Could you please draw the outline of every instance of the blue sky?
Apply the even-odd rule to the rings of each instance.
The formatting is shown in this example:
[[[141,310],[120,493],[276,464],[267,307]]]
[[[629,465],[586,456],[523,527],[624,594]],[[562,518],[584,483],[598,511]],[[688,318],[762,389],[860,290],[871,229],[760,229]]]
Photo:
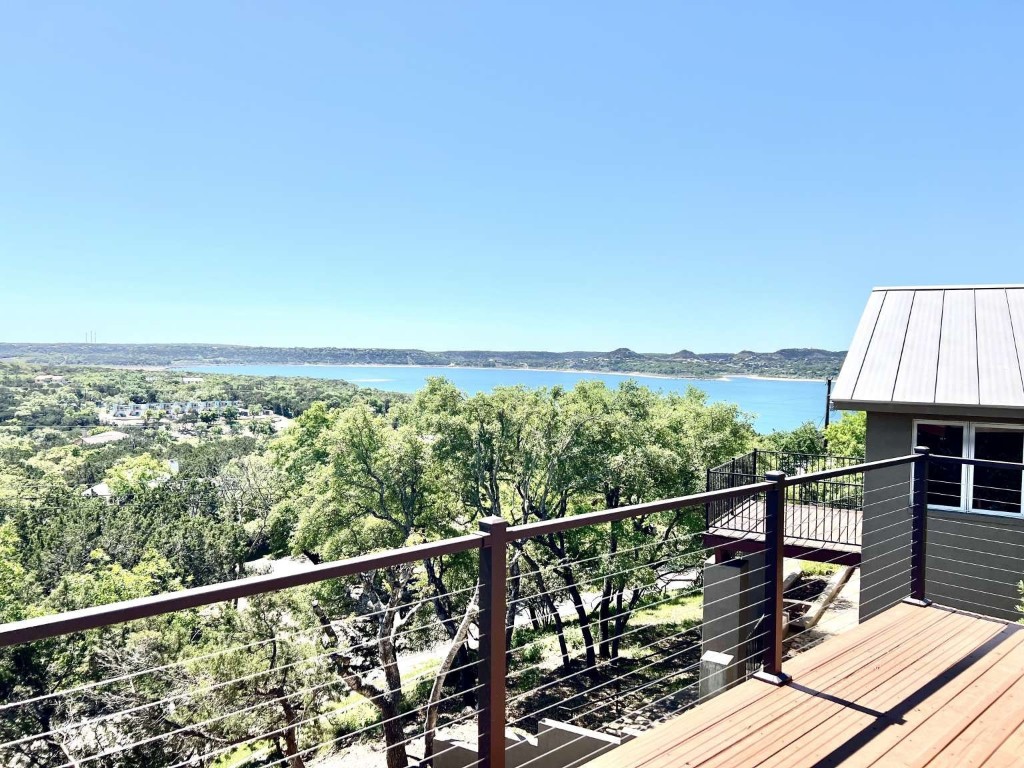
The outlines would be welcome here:
[[[1024,262],[1024,5],[1015,2],[799,3],[123,3],[17,3],[5,9],[0,41],[0,341],[79,341],[93,329],[101,342],[194,341],[261,344],[515,349],[762,350],[794,345],[845,349],[871,285],[1021,282]]]

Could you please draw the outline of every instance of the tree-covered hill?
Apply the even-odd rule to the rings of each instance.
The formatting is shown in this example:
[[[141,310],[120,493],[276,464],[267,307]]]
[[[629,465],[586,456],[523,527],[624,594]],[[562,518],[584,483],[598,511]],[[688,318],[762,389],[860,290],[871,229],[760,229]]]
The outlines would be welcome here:
[[[434,352],[412,349],[369,349],[326,347],[258,347],[210,344],[148,344],[0,343],[0,358],[47,364],[150,366],[165,366],[199,364],[321,364],[354,365],[362,364],[491,367],[509,368],[526,367],[550,369],[648,373],[689,377],[708,377],[728,375],[751,375],[818,378],[837,374],[846,352],[811,349],[781,349],[773,352],[697,353],[684,349],[674,353],[642,353],[623,348],[607,352],[585,351],[555,352],[531,351],[448,351]]]

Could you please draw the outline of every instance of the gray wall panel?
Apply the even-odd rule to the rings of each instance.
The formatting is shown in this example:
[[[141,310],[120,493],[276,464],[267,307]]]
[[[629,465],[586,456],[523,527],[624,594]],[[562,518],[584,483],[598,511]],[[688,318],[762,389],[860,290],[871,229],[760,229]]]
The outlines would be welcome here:
[[[929,511],[926,574],[926,595],[936,603],[1010,620],[1023,618],[1016,608],[1021,601],[1017,587],[1024,575],[1024,520],[988,515]],[[860,618],[865,619],[882,611],[909,593],[910,556],[909,467],[898,467],[869,473],[865,479],[865,496]],[[868,412],[867,460],[872,461],[907,454],[913,443],[913,415]],[[899,493],[900,488],[885,488],[896,483],[904,483],[908,493]],[[1007,421],[1006,418],[982,419],[974,421]]]

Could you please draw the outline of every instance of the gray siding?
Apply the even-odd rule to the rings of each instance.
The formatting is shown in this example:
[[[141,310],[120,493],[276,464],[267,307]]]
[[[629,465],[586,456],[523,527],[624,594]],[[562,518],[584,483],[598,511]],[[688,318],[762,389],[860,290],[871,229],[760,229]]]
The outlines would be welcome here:
[[[863,512],[860,617],[862,621],[880,612],[909,595],[910,512],[906,494],[909,490],[910,466],[901,466],[865,473],[865,504]],[[902,415],[868,412],[866,459],[872,461],[910,453],[910,419]]]
[[[1024,521],[992,515],[934,511],[929,511],[926,570],[926,594],[934,603],[1011,620],[1022,618],[1016,607],[1021,601],[1016,585],[1024,576]],[[861,621],[880,612],[909,594],[910,562],[909,466],[870,472],[865,479],[865,506],[863,520],[863,555],[861,579]],[[868,412],[867,461],[908,454],[912,446],[914,418],[928,418],[930,414],[905,414]]]

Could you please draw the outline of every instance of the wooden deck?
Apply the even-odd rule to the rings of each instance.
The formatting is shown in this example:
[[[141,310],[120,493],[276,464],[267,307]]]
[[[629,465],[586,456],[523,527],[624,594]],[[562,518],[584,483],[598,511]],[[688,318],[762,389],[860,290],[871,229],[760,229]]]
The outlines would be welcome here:
[[[859,555],[862,530],[862,511],[855,509],[845,509],[822,506],[787,503],[785,509],[785,546],[793,550],[792,556],[800,556],[800,549],[808,553],[820,552],[824,557],[829,553],[849,553]],[[732,544],[742,549],[762,548],[764,540],[764,502],[759,500],[746,505],[742,510],[723,515],[709,526],[706,533],[709,546]]]
[[[644,768],[782,766],[788,768],[842,766],[1024,766],[1024,628],[935,607],[921,608],[901,603],[845,634],[830,640],[784,663],[793,682],[780,688],[753,679],[647,732],[636,739],[589,763],[588,768]]]

